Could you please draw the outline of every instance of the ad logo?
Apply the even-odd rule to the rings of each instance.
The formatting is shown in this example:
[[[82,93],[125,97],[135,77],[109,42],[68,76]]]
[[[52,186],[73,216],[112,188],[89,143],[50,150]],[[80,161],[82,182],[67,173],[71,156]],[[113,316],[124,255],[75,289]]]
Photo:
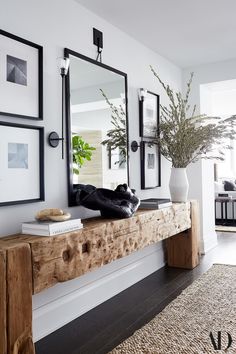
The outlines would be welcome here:
[[[233,341],[231,335],[227,332],[223,332],[224,335],[224,345],[228,344],[226,348],[222,348],[222,332],[220,331],[218,331],[217,334],[218,335],[214,337],[213,333],[211,331],[210,334],[210,338],[213,346],[215,350],[227,350],[231,346]],[[225,341],[226,340],[228,341]]]

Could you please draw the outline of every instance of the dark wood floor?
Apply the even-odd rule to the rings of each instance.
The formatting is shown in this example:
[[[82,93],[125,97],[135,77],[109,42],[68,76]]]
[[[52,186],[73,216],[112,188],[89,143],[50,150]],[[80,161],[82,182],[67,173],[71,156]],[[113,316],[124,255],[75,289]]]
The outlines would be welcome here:
[[[157,314],[171,301],[179,295],[181,291],[189,285],[203,273],[209,269],[213,263],[219,263],[236,264],[236,234],[230,233],[226,233],[218,236],[218,246],[202,257],[200,265],[193,270],[186,270],[164,267],[136,284],[77,319],[36,343],[36,354],[103,354],[107,353],[135,331],[149,321]]]

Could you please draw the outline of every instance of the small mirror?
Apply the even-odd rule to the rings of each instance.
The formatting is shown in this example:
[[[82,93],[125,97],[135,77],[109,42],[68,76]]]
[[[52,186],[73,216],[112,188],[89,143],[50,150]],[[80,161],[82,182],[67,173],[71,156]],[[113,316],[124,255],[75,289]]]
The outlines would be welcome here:
[[[78,184],[91,184],[98,188],[106,188],[114,190],[118,184],[128,183],[128,129],[127,106],[127,75],[117,70],[67,49],[65,49],[65,56],[70,58],[70,65],[68,74],[66,77],[66,96],[67,130],[68,166],[69,194],[69,206],[76,205],[75,198],[75,194]]]

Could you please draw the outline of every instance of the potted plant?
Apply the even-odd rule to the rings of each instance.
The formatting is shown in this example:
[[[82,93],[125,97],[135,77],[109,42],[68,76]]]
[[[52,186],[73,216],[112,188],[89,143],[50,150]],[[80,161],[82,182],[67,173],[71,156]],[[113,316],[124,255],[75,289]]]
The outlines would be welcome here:
[[[236,115],[226,119],[218,117],[208,117],[205,115],[195,115],[196,105],[191,109],[188,102],[193,76],[192,72],[190,78],[187,84],[187,90],[184,96],[179,92],[176,92],[162,81],[156,71],[150,66],[152,72],[164,89],[170,101],[168,106],[160,105],[161,112],[160,123],[155,141],[159,146],[161,154],[172,163],[171,175],[169,184],[172,201],[179,202],[187,200],[188,188],[188,182],[186,172],[186,168],[190,163],[194,163],[200,159],[211,159],[224,160],[224,149],[232,148],[228,145],[229,139],[235,139],[236,131],[235,132]]]
[[[97,149],[91,146],[83,140],[81,136],[75,135],[73,135],[72,140],[73,161],[73,173],[77,175],[79,174],[79,170],[83,165],[86,161],[90,161],[92,156],[92,151],[96,150]]]

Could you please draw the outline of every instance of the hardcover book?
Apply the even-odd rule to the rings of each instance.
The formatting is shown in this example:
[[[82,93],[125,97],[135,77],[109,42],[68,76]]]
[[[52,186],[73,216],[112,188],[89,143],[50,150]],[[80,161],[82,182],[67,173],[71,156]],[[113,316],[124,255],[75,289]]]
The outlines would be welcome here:
[[[166,198],[151,198],[147,199],[141,200],[140,207],[138,208],[153,209],[160,209],[171,206],[172,204],[171,200]]]
[[[37,235],[46,236],[51,236],[68,232],[70,232],[83,228],[83,224],[81,223],[81,219],[72,219],[62,222],[42,221],[43,222],[36,221],[26,222],[22,223],[22,233],[25,234]]]

